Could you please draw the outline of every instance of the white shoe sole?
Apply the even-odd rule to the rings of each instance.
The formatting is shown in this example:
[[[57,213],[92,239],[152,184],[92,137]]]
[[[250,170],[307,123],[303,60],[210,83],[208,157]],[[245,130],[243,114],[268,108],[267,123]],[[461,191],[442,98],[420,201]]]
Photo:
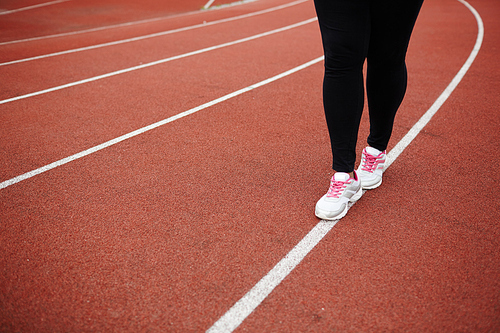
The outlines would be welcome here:
[[[374,189],[378,187],[382,184],[382,179],[381,177],[380,181],[372,185],[368,185],[368,186],[363,185],[363,182],[361,182],[362,186],[363,189],[367,190]]]

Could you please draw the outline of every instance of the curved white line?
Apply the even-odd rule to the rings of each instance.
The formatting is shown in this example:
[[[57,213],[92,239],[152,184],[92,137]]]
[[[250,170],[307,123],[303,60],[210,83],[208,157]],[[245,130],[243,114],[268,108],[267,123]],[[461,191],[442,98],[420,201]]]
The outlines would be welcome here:
[[[197,14],[201,13],[201,11],[194,11],[175,15],[171,15],[148,19],[130,22],[123,23],[101,27],[62,33],[28,38],[23,39],[0,42],[0,46],[40,40],[47,39],[62,37],[70,36],[87,33],[117,28],[125,27],[140,24],[149,23],[157,21],[180,17],[185,16]]]
[[[153,38],[190,30],[238,20],[272,12],[299,4],[308,0],[298,0],[287,4],[278,6],[255,12],[228,18],[185,27],[136,37],[110,42],[84,47],[62,51],[43,55],[0,63],[0,66],[4,66],[52,57],[96,49],[111,46]]]
[[[212,333],[231,332],[235,330],[261,303],[305,257],[323,238],[335,225],[339,220],[334,221],[320,221],[288,254],[265,276],[246,294],[229,309],[207,332]],[[474,15],[478,25],[478,34],[475,45],[469,57],[463,66],[445,90],[426,113],[413,127],[408,133],[388,154],[388,167],[409,144],[437,111],[451,94],[471,66],[481,47],[484,34],[484,26],[481,17],[474,8],[464,0],[457,0],[466,6]]]
[[[144,64],[139,65],[116,71],[93,77],[54,87],[31,93],[2,100],[0,100],[0,104],[3,104],[24,99],[31,97],[40,95],[91,82],[130,72],[161,64],[195,55],[222,48],[242,43],[288,30],[317,21],[316,17],[301,22],[252,36],[202,49],[179,55]]]
[[[6,11],[0,12],[0,16],[1,15],[11,14],[16,12],[28,10],[38,8],[55,4],[68,1],[72,1],[70,0],[55,0],[57,1],[53,1],[39,4],[25,7],[20,8]]]
[[[203,7],[203,9],[207,9],[212,5],[215,0],[209,0]]]
[[[8,180],[0,183],[0,189],[2,189],[50,170],[86,156],[148,131],[192,114],[247,92],[275,81],[299,71],[323,60],[323,56],[322,56],[292,69],[252,85],[229,94],[199,106],[155,123],[126,134],[78,153],[57,161]]]
[[[94,147],[31,171],[0,183],[0,189],[2,189],[67,163],[108,147],[122,141],[186,116],[236,96],[284,77],[309,66],[322,60],[323,56],[307,63],[278,75],[232,93],[192,109],[124,135]],[[279,32],[287,30],[307,24],[316,21],[316,17],[308,20],[289,26],[246,38],[239,41],[223,44],[216,47],[208,48],[211,50],[217,48],[255,39]],[[145,67],[138,66],[131,69],[111,73],[106,76],[101,76],[82,81],[75,82],[73,85],[81,84],[106,77],[123,73],[127,71],[134,70]],[[43,91],[37,93],[40,94],[52,91],[69,87],[71,85],[66,85]],[[150,63],[142,66],[148,67],[166,61],[166,58],[160,62]],[[209,49],[203,49],[184,56],[205,52]],[[19,97],[25,98],[33,96],[36,94],[30,94]],[[0,101],[0,104],[5,101],[11,101],[15,99]],[[168,59],[173,61],[173,58]]]
[[[99,31],[130,26],[134,25],[154,22],[164,20],[180,17],[191,15],[199,14],[204,12],[204,10],[198,10],[174,15],[170,15],[142,20],[123,23],[101,27],[88,29],[69,32],[50,35],[35,37],[28,38],[3,42],[0,42],[0,46],[20,43],[40,40],[61,37],[69,36]],[[223,6],[218,6],[209,10],[215,10],[237,5],[240,5],[259,0],[242,0],[234,3]]]
[[[466,6],[473,14],[477,22],[478,28],[478,32],[475,44],[471,53],[462,67],[447,87],[443,92],[428,110],[410,130],[388,154],[384,170],[388,168],[392,163],[414,139],[427,124],[448,98],[458,85],[465,75],[474,61],[481,47],[484,36],[484,24],[479,14],[470,4],[463,0],[457,0]]]

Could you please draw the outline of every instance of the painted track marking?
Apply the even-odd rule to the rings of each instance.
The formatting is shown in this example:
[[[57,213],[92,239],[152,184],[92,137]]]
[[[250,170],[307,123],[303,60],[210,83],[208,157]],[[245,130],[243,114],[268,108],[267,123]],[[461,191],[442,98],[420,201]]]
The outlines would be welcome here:
[[[251,13],[241,15],[219,20],[204,23],[176,29],[164,31],[160,32],[136,37],[110,42],[93,45],[85,47],[78,48],[42,55],[0,63],[0,66],[4,66],[52,57],[68,54],[91,50],[111,46],[148,39],[191,30],[234,21],[268,13],[293,6],[308,1],[306,0],[298,0],[288,4],[282,5]]]
[[[212,5],[215,0],[209,0],[203,7],[203,9],[207,9]]]
[[[101,31],[105,30],[118,28],[131,26],[133,25],[149,23],[179,17],[197,14],[201,11],[194,11],[192,12],[184,13],[176,15],[171,15],[160,17],[136,21],[128,22],[117,24],[100,27],[68,32],[56,34],[34,37],[2,42],[0,42],[0,46],[5,45],[21,43],[53,38],[64,37],[87,33]]]
[[[188,57],[234,45],[257,39],[305,25],[316,21],[318,18],[313,18],[283,27],[234,41],[225,43],[202,49],[179,55],[143,64],[116,71],[100,75],[85,79],[62,85],[10,98],[2,100],[0,100],[0,104],[5,104],[11,102],[60,90],[99,80],[145,68]]]
[[[421,131],[440,108],[458,85],[474,61],[481,47],[484,36],[484,26],[480,15],[469,3],[463,0],[456,0],[458,1],[466,6],[472,13],[477,21],[478,29],[478,33],[476,41],[472,51],[468,58],[460,70],[451,82],[429,109],[391,151],[387,154],[387,161],[384,170],[388,168],[392,163]]]
[[[333,221],[320,221],[301,241],[248,292],[239,300],[216,322],[206,331],[210,333],[231,332],[235,330],[262,302],[326,235],[339,220]],[[420,119],[391,151],[387,155],[388,162],[385,168],[389,167],[425,126],[448,98],[467,72],[477,55],[481,47],[484,34],[484,26],[481,18],[477,11],[469,4],[463,0],[457,0],[468,8],[473,14],[476,19],[478,26],[478,33],[476,41],[472,51],[465,63],[444,91]]]
[[[50,170],[75,160],[91,154],[143,133],[197,112],[232,98],[259,87],[263,86],[270,83],[301,70],[321,61],[324,57],[320,57],[299,66],[277,75],[224,96],[199,106],[183,112],[145,127],[139,129],[116,138],[78,153],[44,166],[8,180],[0,183],[0,189],[2,189]]]
[[[26,42],[35,41],[45,39],[53,38],[70,36],[80,34],[100,31],[105,30],[131,26],[134,25],[154,22],[164,20],[185,16],[199,14],[203,11],[193,11],[191,12],[154,18],[111,25],[107,26],[88,29],[69,32],[50,35],[35,37],[28,38],[17,40],[2,42],[0,42],[0,46],[5,45]],[[211,9],[212,10],[226,8],[230,6],[240,5],[248,3],[247,1],[239,1],[230,5],[218,7]],[[299,3],[309,1],[307,0],[292,1],[290,4]],[[284,6],[288,4],[282,5]]]
[[[0,12],[0,15],[4,15],[27,10],[38,8],[55,4],[65,2],[70,1],[72,0],[55,0],[57,1],[53,1],[39,4],[25,7],[20,8],[6,11]]]

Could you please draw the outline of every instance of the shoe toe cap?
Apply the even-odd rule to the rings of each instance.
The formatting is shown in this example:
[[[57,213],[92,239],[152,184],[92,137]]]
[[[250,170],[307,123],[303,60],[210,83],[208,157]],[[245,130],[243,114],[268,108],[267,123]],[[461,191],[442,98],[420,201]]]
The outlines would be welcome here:
[[[316,216],[323,219],[332,219],[342,214],[346,207],[346,203],[343,203],[339,201],[335,202],[329,202],[325,200],[320,200],[316,205]]]

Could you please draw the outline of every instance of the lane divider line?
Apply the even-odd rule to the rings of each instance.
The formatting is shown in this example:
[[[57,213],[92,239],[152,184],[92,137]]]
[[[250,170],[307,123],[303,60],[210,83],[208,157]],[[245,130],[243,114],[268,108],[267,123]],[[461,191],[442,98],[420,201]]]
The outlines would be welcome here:
[[[11,14],[16,12],[28,10],[38,8],[55,4],[65,2],[70,1],[72,0],[58,0],[54,1],[43,3],[25,7],[20,8],[11,10],[4,11],[0,12],[0,16],[1,15]]]
[[[212,5],[215,0],[209,0],[203,7],[203,9],[207,9]]]
[[[50,170],[86,156],[111,146],[128,139],[187,116],[247,92],[275,81],[299,71],[323,60],[323,56],[289,70],[277,75],[229,94],[173,116],[121,136],[98,145],[78,153],[49,164],[0,183],[0,189],[2,189]]]
[[[386,164],[383,171],[385,171],[392,163],[413,140],[427,124],[440,108],[456,88],[471,66],[480,50],[484,36],[484,25],[480,15],[469,3],[463,0],[457,0],[468,8],[474,16],[477,22],[478,30],[476,41],[472,51],[463,66],[447,87],[430,108],[410,130],[387,155]]]
[[[288,275],[309,253],[340,220],[324,221],[322,220],[275,266],[248,292],[239,300],[217,321],[205,332],[212,333],[226,333],[233,332],[262,302]],[[457,0],[463,4],[472,12],[476,19],[478,26],[478,33],[475,45],[470,55],[462,67],[448,86],[428,110],[397,145],[388,153],[387,159],[390,160],[385,169],[396,160],[402,152],[413,140],[447,99],[465,75],[476,57],[481,47],[484,34],[484,26],[481,18],[477,11],[469,4],[463,0]]]
[[[6,99],[0,100],[0,104],[3,104],[28,98],[68,88],[99,80],[145,68],[161,64],[172,61],[207,52],[242,43],[285,31],[311,23],[317,21],[316,17],[280,28],[255,35],[237,40],[213,46],[202,49],[179,55],[144,64],[139,65],[116,71],[81,80],[66,84],[42,90],[35,92]]]
[[[0,66],[3,66],[15,64],[52,57],[68,54],[91,50],[105,47],[118,45],[126,43],[139,41],[143,40],[191,30],[234,21],[247,18],[272,12],[306,2],[308,0],[299,0],[291,3],[270,8],[250,13],[224,19],[203,23],[181,28],[169,30],[165,31],[141,36],[109,42],[83,47],[62,51],[31,57],[0,63]]]
[[[131,26],[139,24],[151,23],[153,22],[175,18],[203,13],[203,11],[193,11],[189,12],[175,15],[171,15],[154,18],[123,23],[101,27],[63,33],[41,36],[9,41],[0,42],[0,46],[5,45],[34,41],[53,38],[63,37],[105,30],[118,28]],[[233,6],[245,4],[252,1],[239,1],[231,5]],[[299,1],[294,1],[289,4],[301,3],[309,0],[303,0]],[[212,9],[219,9],[225,8],[230,6],[228,5],[226,6],[216,7]],[[286,6],[286,4],[282,6]]]
[[[339,220],[333,221],[321,221],[264,277],[246,294],[222,317],[210,328],[206,332],[208,333],[231,332],[239,326],[247,316],[251,314],[256,307],[283,281],[304,258],[335,225]]]
[[[215,6],[210,8],[214,1],[209,1],[210,5],[206,8],[203,8],[203,10],[211,10],[223,8],[230,7],[241,4],[246,3],[254,2],[260,0],[239,0],[239,1],[223,4]]]

